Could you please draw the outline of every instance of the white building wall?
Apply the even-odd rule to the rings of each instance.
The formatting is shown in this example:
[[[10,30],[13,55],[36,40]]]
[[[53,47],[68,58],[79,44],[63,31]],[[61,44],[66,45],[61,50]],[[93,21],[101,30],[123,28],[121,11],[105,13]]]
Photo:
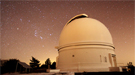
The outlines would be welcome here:
[[[83,71],[81,72],[86,71],[109,71],[109,67],[111,67],[111,65],[109,59],[109,53],[114,54],[115,54],[113,48],[104,46],[74,46],[65,48],[59,50],[59,63],[57,68],[61,70],[62,71]],[[107,60],[107,62],[105,62],[105,57]]]

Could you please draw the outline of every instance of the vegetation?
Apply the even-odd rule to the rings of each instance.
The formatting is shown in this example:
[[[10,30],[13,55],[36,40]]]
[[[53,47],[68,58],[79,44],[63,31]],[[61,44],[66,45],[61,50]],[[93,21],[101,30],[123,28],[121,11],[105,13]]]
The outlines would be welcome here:
[[[46,59],[45,63],[40,66],[42,67],[38,66],[40,65],[40,61],[33,57],[32,56],[32,60],[30,60],[30,63],[29,63],[32,69],[31,68],[30,72],[46,72],[46,69],[56,69],[56,62],[53,62],[51,65],[51,62],[49,58],[47,59]],[[18,62],[21,62],[19,60],[15,59],[10,59],[8,60],[3,64],[2,63],[1,70],[1,74],[8,73],[10,73],[17,72],[17,71],[21,73],[22,72],[23,74],[22,69],[20,70],[16,70],[18,69],[17,66]],[[19,69],[20,69],[20,68],[19,67]]]
[[[49,68],[53,69],[56,69],[56,62],[53,62],[51,65],[51,62],[49,58],[45,61],[45,64],[43,64],[42,63],[41,68],[51,69]]]
[[[40,61],[36,59],[32,56],[32,60],[30,60],[31,62],[30,61],[30,66],[34,69],[38,69],[40,64],[39,63]]]
[[[51,66],[51,69],[56,69],[56,62],[53,62]]]
[[[50,68],[51,62],[49,58],[45,61],[45,65],[49,66],[48,67],[49,70]]]
[[[132,63],[133,62],[128,62],[130,63],[127,63],[129,73],[130,72],[134,72],[134,67]]]
[[[2,74],[5,73],[9,73],[17,71],[16,70],[17,62],[19,62],[19,60],[15,59],[9,59],[8,61],[4,63],[1,67],[1,72]]]

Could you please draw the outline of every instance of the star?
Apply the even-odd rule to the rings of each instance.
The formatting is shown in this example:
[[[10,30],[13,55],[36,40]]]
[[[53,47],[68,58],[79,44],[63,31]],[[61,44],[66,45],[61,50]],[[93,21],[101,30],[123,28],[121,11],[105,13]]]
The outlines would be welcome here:
[[[40,39],[43,39],[42,35],[41,37],[40,35]]]
[[[19,20],[22,22],[22,19]]]
[[[50,36],[52,35],[51,33]]]
[[[19,30],[19,28],[16,29]]]

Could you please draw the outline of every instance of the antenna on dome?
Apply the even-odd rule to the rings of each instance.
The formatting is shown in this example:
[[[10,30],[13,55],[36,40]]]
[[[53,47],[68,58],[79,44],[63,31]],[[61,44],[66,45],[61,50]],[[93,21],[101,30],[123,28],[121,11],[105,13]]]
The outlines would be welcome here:
[[[71,22],[76,19],[88,17],[88,15],[84,14],[80,14],[78,15],[77,15],[69,20],[66,24],[66,25],[70,23]]]

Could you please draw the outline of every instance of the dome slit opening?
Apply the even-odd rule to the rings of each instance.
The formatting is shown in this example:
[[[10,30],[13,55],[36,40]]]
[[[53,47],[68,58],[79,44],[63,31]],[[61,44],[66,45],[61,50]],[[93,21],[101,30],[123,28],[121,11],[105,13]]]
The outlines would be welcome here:
[[[71,22],[76,19],[83,18],[85,18],[89,16],[85,14],[81,14],[79,15],[78,15],[74,17],[67,22],[67,25]]]

